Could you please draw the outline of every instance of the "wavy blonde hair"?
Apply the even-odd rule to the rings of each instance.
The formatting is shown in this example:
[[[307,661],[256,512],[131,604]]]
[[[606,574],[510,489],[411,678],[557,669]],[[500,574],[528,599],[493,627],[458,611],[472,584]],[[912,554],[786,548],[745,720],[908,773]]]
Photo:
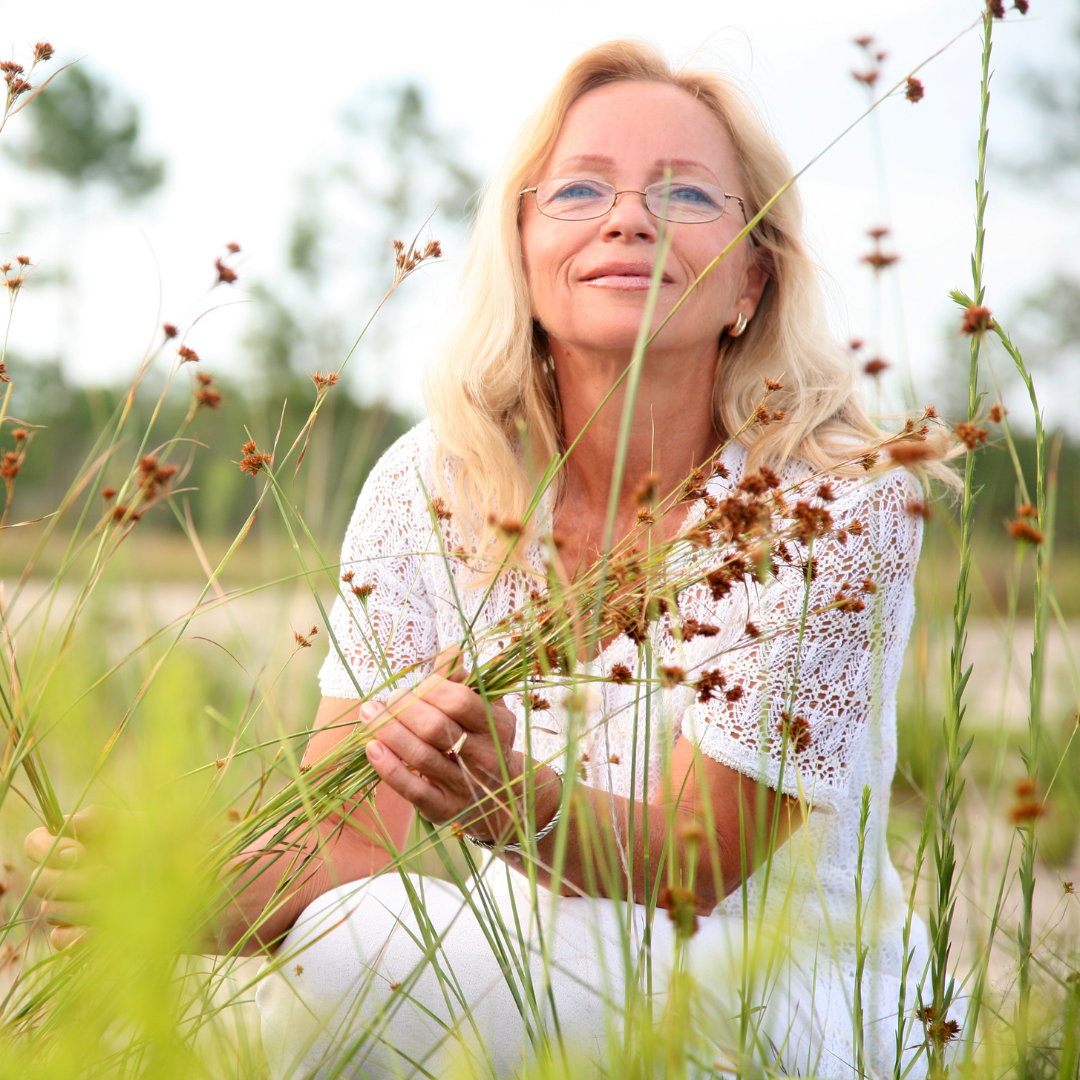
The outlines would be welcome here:
[[[523,520],[535,490],[536,476],[563,447],[559,404],[545,335],[533,321],[519,235],[520,194],[550,154],[570,106],[590,90],[617,81],[639,81],[679,87],[709,108],[729,135],[741,165],[747,216],[753,216],[793,174],[792,166],[741,87],[733,79],[707,70],[674,68],[658,49],[637,40],[613,40],[587,51],[569,66],[541,108],[526,122],[504,162],[483,193],[463,277],[458,319],[440,362],[429,375],[425,394],[442,460],[435,473],[442,478],[447,454],[457,459],[449,497],[468,543],[486,559],[501,560],[509,548],[508,533],[494,524],[495,520],[523,522],[523,540],[535,533],[535,523]],[[764,377],[783,380],[769,402],[786,413],[785,422],[751,426],[738,437],[749,451],[748,469],[798,457],[815,468],[848,471],[838,464],[866,451],[881,438],[863,403],[850,356],[827,332],[818,272],[804,245],[802,203],[793,186],[775,203],[754,230],[755,255],[769,279],[754,315],[742,337],[720,339],[712,406],[718,432],[738,433],[761,400]],[[519,563],[526,544],[518,543],[509,561]],[[522,451],[521,431],[527,432],[530,462]],[[560,477],[555,479],[556,500],[561,490]]]

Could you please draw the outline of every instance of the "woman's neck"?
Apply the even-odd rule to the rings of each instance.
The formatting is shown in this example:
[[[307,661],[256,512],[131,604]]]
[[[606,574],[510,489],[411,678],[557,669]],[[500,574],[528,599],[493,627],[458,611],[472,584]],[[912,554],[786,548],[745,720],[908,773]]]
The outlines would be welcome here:
[[[566,445],[577,442],[567,462],[563,492],[554,523],[565,544],[564,556],[571,573],[591,563],[600,554],[618,453],[619,434],[626,397],[624,379],[604,405],[600,404],[626,369],[629,355],[582,353],[551,342]],[[655,491],[662,499],[675,490],[695,468],[709,459],[721,442],[713,422],[712,394],[717,359],[714,349],[711,355],[648,355],[643,365],[625,457],[612,541],[618,541],[638,525],[636,496],[647,473],[655,477]],[[682,527],[684,515],[677,510],[657,524],[664,536],[671,536]]]

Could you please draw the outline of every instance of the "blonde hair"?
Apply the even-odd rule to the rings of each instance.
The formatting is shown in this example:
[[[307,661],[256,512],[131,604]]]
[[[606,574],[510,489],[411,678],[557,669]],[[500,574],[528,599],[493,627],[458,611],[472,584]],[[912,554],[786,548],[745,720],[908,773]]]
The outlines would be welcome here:
[[[459,320],[438,366],[429,375],[425,394],[443,463],[448,453],[457,459],[451,501],[468,542],[483,556],[497,561],[507,553],[511,531],[497,528],[495,521],[522,522],[522,540],[534,534],[536,523],[523,520],[535,490],[536,476],[563,447],[559,405],[544,334],[532,320],[518,228],[520,193],[550,154],[570,106],[590,90],[617,81],[640,81],[680,87],[706,106],[726,129],[741,164],[747,215],[754,215],[792,175],[791,165],[740,86],[732,79],[707,70],[675,69],[655,47],[636,40],[613,40],[587,51],[569,66],[541,108],[527,121],[501,167],[482,195],[463,278]],[[767,463],[775,468],[794,456],[819,469],[834,469],[881,438],[865,408],[850,357],[826,330],[818,272],[802,242],[802,202],[793,186],[770,209],[754,231],[756,257],[769,279],[752,320],[741,337],[721,337],[712,406],[718,432],[737,433],[754,411],[764,393],[763,378],[781,379],[784,387],[768,400],[786,414],[784,421],[751,427],[739,437],[748,450],[748,470]],[[517,543],[510,561],[519,564],[525,543]],[[527,432],[528,456],[522,450],[521,431]]]

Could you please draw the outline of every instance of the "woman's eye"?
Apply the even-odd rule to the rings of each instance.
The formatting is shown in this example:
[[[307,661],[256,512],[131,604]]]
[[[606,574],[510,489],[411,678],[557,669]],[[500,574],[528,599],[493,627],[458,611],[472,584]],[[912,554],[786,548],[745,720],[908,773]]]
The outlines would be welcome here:
[[[598,185],[585,181],[575,180],[560,187],[550,198],[555,199],[584,199],[601,197],[603,193]]]
[[[718,203],[707,189],[691,184],[672,185],[670,197],[670,201],[702,208],[716,208]]]

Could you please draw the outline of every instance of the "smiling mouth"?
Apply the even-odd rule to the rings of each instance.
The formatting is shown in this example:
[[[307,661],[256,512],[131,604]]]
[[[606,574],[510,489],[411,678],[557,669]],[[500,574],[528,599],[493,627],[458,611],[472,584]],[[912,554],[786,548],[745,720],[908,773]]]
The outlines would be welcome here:
[[[629,290],[649,289],[651,282],[651,273],[644,273],[632,271],[624,272],[605,272],[583,279],[581,283],[596,287]],[[671,278],[665,273],[662,278],[661,285],[672,284]]]

